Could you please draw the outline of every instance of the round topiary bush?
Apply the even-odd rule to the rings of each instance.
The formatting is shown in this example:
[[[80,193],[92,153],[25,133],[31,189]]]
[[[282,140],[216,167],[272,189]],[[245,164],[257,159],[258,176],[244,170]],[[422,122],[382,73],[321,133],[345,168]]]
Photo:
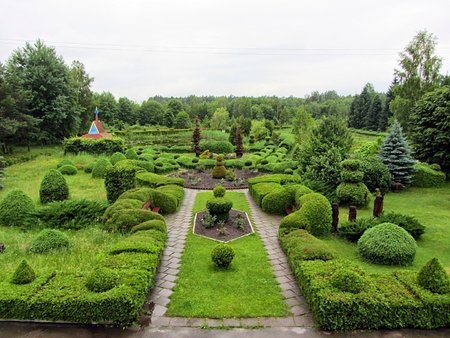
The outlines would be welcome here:
[[[283,191],[270,193],[263,197],[261,206],[264,212],[271,214],[278,214],[282,215],[286,213],[286,209],[292,207],[293,203],[292,197],[285,188]]]
[[[347,205],[351,205],[364,207],[368,205],[370,198],[370,192],[363,182],[358,183],[346,183],[344,182],[339,185],[336,190],[336,194],[340,204]]]
[[[358,251],[363,258],[370,262],[379,264],[390,265],[406,265],[411,264],[415,257],[417,245],[413,237],[404,229],[392,223],[382,223],[365,231],[364,233],[358,241],[357,245]]]
[[[136,160],[140,159],[139,158],[138,155],[134,149],[129,149],[127,150],[125,155],[127,159]]]
[[[95,178],[104,178],[106,174],[107,169],[111,167],[112,167],[112,165],[110,161],[106,159],[101,159],[97,161],[92,171],[92,177]]]
[[[86,173],[92,173],[93,169],[95,166],[96,162],[93,162],[89,163],[89,164],[85,166],[84,171]]]
[[[217,156],[214,168],[213,167],[212,174],[213,178],[220,179],[225,178],[226,174],[227,174],[227,170],[225,166],[223,161],[224,159],[222,155],[218,155],[220,156]]]
[[[72,165],[67,164],[67,165],[62,166],[57,169],[64,175],[76,175],[78,171],[76,167]]]
[[[211,254],[211,256],[212,260],[217,267],[222,268],[228,268],[232,261],[235,255],[235,253],[232,247],[226,244],[217,244],[219,245],[215,246]]]
[[[18,189],[14,189],[7,194],[4,199],[0,201],[0,225],[9,226],[26,227],[33,223],[33,213],[35,210],[35,206],[31,198],[27,196],[24,192]]]
[[[420,271],[417,277],[417,281],[420,286],[434,293],[445,294],[450,292],[450,279],[447,273],[444,268],[440,262],[437,258],[434,258],[429,261],[426,264]]]
[[[305,229],[315,236],[322,236],[330,233],[331,229],[332,217],[331,205],[326,197],[318,193],[308,193],[299,198],[299,202],[301,207],[299,211],[299,221],[298,228]]]
[[[11,279],[11,283],[19,285],[31,283],[36,277],[36,275],[34,271],[31,267],[26,260],[22,260],[22,261],[17,268],[14,273]]]
[[[59,251],[68,249],[70,244],[68,236],[64,233],[60,231],[52,229],[43,229],[38,235],[28,248],[28,253],[46,254],[55,251]]]
[[[113,164],[111,165],[115,165],[118,161],[119,162],[123,160],[126,160],[127,158],[124,154],[120,152],[116,152],[111,156],[110,161]]]
[[[74,164],[71,160],[65,159],[61,161],[57,164],[57,168],[60,168],[66,165],[70,165],[74,166]]]
[[[90,291],[98,293],[105,292],[113,288],[118,285],[118,277],[117,273],[113,270],[104,268],[100,268],[95,270],[87,276],[85,284],[86,288]]]
[[[232,201],[227,199],[228,198],[220,197],[215,197],[207,201],[207,208],[209,212],[212,216],[216,216],[217,221],[224,221],[228,220],[229,216],[229,212],[231,209],[233,204]]]
[[[58,170],[52,169],[46,174],[41,183],[39,194],[40,196],[40,200],[43,204],[55,201],[60,201],[65,200],[69,198],[69,188],[67,183],[64,177]]]
[[[334,287],[343,292],[347,292],[357,294],[364,290],[365,284],[363,277],[361,275],[354,271],[346,269],[339,269],[332,275],[331,279],[331,283]]]
[[[213,190],[213,193],[214,197],[224,197],[225,193],[226,193],[226,189],[221,185],[216,185]]]

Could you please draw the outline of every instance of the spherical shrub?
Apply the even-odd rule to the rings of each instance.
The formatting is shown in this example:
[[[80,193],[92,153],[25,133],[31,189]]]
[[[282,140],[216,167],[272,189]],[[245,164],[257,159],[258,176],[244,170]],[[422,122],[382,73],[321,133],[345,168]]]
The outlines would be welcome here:
[[[450,292],[450,279],[447,273],[444,268],[440,262],[437,258],[434,258],[429,261],[426,264],[420,271],[417,277],[417,281],[420,286],[434,293],[445,294]]]
[[[216,216],[218,222],[219,221],[224,221],[228,220],[229,216],[229,211],[231,210],[233,203],[232,201],[227,199],[224,197],[215,197],[207,201],[207,208],[208,210],[211,215]]]
[[[64,250],[68,249],[70,244],[68,236],[64,233],[60,231],[52,229],[45,229],[41,231],[28,248],[28,252],[33,253],[41,254],[45,254],[53,251],[57,251]]]
[[[43,204],[55,201],[60,201],[68,199],[69,195],[69,188],[67,183],[64,177],[58,170],[52,169],[46,174],[41,183],[40,190],[40,200]]]
[[[108,168],[112,167],[112,165],[110,161],[106,159],[101,159],[97,161],[92,171],[92,177],[95,178],[104,178],[107,170]]]
[[[131,228],[131,233],[136,233],[134,232],[149,230],[154,229],[159,231],[163,233],[167,233],[167,227],[164,221],[158,220],[151,220],[139,224]]]
[[[331,279],[331,283],[334,287],[343,292],[347,292],[357,294],[364,290],[365,284],[363,277],[361,275],[354,271],[346,269],[339,269],[332,275]]]
[[[213,193],[214,197],[224,197],[225,193],[226,193],[226,189],[221,185],[216,185],[213,190]]]
[[[413,237],[404,229],[392,223],[382,223],[365,231],[359,240],[357,246],[359,254],[368,261],[374,263],[388,265],[409,265],[414,259],[416,252],[417,245]]]
[[[127,150],[125,155],[127,159],[136,160],[140,159],[139,158],[138,155],[134,149],[129,149]]]
[[[27,196],[24,192],[18,189],[14,189],[7,194],[4,199],[0,201],[0,225],[9,226],[26,227],[32,223],[33,223],[33,213],[35,210],[35,206],[31,198]]]
[[[92,173],[93,169],[95,166],[96,162],[92,162],[90,163],[84,168],[84,172],[87,173]]]
[[[326,197],[318,193],[309,193],[311,194],[306,194],[299,199],[301,207],[299,211],[299,221],[298,228],[307,230],[315,236],[321,236],[330,233],[332,220],[331,204]]]
[[[118,276],[116,271],[104,268],[103,268],[99,269],[96,269],[88,275],[86,280],[85,285],[87,289],[93,292],[99,293],[108,291],[118,285]]]
[[[211,256],[212,260],[217,267],[222,268],[228,268],[232,261],[235,255],[235,253],[232,247],[226,244],[217,244],[219,245],[215,246],[211,254]]]
[[[120,152],[116,152],[111,156],[110,161],[112,164],[113,165],[114,165],[118,162],[124,160],[128,159],[127,158],[124,154]]]
[[[76,167],[72,165],[65,165],[58,168],[58,170],[64,175],[76,175],[78,171]]]
[[[292,207],[293,203],[293,200],[290,194],[284,189],[283,191],[270,193],[263,197],[262,204],[262,208],[264,212],[271,214],[278,214],[282,215],[286,213],[286,209]]]
[[[11,279],[11,283],[19,285],[31,283],[36,277],[36,275],[34,271],[31,267],[26,260],[22,260],[22,261],[17,268],[14,273]]]
[[[336,190],[336,194],[340,204],[360,206],[364,207],[368,205],[370,198],[370,192],[364,183],[340,183]]]
[[[70,165],[74,166],[74,164],[71,160],[65,159],[61,161],[57,164],[57,168],[60,168],[66,165]]]

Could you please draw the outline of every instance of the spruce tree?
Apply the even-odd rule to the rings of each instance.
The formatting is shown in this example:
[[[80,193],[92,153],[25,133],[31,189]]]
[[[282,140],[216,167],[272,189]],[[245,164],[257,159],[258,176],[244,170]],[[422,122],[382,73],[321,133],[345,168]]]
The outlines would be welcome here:
[[[371,83],[367,83],[364,87],[360,95],[359,100],[359,107],[358,122],[360,126],[359,128],[369,128],[368,123],[368,118],[373,99],[375,92],[373,87]]]
[[[412,156],[410,148],[406,139],[403,134],[402,128],[399,122],[396,119],[391,130],[382,145],[380,149],[379,157],[388,168],[393,178],[393,181],[404,185],[408,185],[411,183],[413,168],[415,161]]]
[[[378,121],[378,130],[382,131],[386,131],[387,129],[389,120],[392,115],[392,112],[390,108],[390,105],[391,101],[395,98],[393,89],[394,87],[397,83],[397,79],[394,78],[394,80],[389,88],[387,93],[386,94],[386,100]]]
[[[367,129],[374,131],[378,130],[378,128],[380,116],[382,112],[382,105],[381,100],[378,94],[375,94],[371,103],[367,116],[367,126],[366,124]]]

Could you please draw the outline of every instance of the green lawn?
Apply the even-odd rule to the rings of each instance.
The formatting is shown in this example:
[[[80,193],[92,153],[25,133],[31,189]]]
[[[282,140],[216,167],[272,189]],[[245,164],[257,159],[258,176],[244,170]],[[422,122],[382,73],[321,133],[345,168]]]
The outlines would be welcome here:
[[[412,266],[404,267],[375,265],[364,262],[359,256],[356,249],[356,245],[345,240],[332,237],[325,239],[329,244],[335,248],[340,257],[348,258],[358,262],[363,267],[368,271],[379,272],[383,272],[401,269],[419,270],[428,260],[434,257],[438,257],[441,261],[448,272],[450,273],[450,183],[446,183],[442,188],[409,188],[405,191],[400,193],[390,193],[385,196],[384,209],[387,212],[391,211],[415,216],[418,220],[426,226],[426,231],[417,242],[418,246],[416,257]],[[358,217],[367,217],[372,215],[372,201],[369,208],[358,210]],[[348,208],[340,208],[340,220],[347,220]]]
[[[190,232],[187,239],[178,280],[171,298],[167,314],[171,316],[221,318],[235,318],[277,316],[284,316],[288,314],[288,310],[267,258],[267,254],[258,235],[254,234],[241,239],[230,242],[236,253],[235,257],[229,270],[220,270],[215,268],[211,260],[211,251],[218,242],[194,235]],[[249,212],[249,208],[244,194],[235,192],[227,192],[226,196],[234,201],[234,208]],[[205,209],[207,199],[212,197],[212,192],[202,192],[197,195],[193,209],[194,213]]]

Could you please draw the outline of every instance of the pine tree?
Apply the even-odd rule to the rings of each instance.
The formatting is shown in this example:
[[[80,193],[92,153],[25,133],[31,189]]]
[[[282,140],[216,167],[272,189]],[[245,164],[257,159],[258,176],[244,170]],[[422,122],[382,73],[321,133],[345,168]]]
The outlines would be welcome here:
[[[358,120],[359,118],[359,95],[356,95],[353,100],[350,107],[348,121],[348,126],[351,128],[358,128],[360,125]]]
[[[415,161],[411,155],[411,151],[407,141],[403,134],[402,128],[399,122],[396,119],[391,130],[381,147],[379,157],[388,168],[393,177],[393,181],[405,185],[409,185],[411,181],[413,169],[413,165]]]
[[[200,124],[200,120],[198,116],[196,119],[196,123],[193,134],[193,150],[197,157],[201,154],[200,141],[201,137]]]
[[[243,133],[240,127],[238,126],[236,130],[235,142],[236,150],[236,156],[237,158],[241,158],[243,155]]]
[[[382,105],[381,100],[378,94],[375,94],[371,102],[367,116],[367,126],[366,124],[367,129],[375,131],[379,129],[378,128],[380,116],[382,112]]]
[[[395,98],[393,89],[397,83],[397,79],[394,78],[394,80],[389,88],[387,93],[386,94],[386,100],[378,121],[378,130],[382,131],[386,131],[388,124],[389,120],[392,116],[392,112],[390,108],[390,105],[391,101]]]
[[[368,118],[373,99],[375,92],[373,86],[369,83],[367,83],[364,87],[360,95],[359,100],[359,106],[358,123],[360,124],[360,128],[368,128]]]

